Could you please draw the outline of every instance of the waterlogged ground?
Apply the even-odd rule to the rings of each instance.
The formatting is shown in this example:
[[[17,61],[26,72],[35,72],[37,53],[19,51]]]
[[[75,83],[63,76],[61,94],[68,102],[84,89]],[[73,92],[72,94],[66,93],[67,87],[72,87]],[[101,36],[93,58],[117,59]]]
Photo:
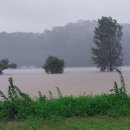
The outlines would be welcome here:
[[[34,97],[35,95],[36,97],[37,93],[39,90],[44,94],[48,95],[48,91],[50,90],[53,94],[55,97],[57,94],[57,92],[55,88],[56,86],[59,87],[63,95],[83,95],[84,93],[89,94],[97,94],[108,93],[111,88],[112,90],[113,84],[113,83],[115,80],[119,83],[119,76],[117,72],[100,72],[95,68],[66,68],[64,74],[55,74],[49,75],[51,74],[46,74],[43,69],[23,69],[9,70],[11,69],[5,70],[3,75],[0,75],[0,90],[1,90],[6,93],[7,93],[8,82],[8,78],[11,77],[13,77],[15,85],[16,85],[23,91],[29,94]],[[122,73],[123,73],[127,88],[127,91],[129,95],[130,93],[130,67],[124,67]]]

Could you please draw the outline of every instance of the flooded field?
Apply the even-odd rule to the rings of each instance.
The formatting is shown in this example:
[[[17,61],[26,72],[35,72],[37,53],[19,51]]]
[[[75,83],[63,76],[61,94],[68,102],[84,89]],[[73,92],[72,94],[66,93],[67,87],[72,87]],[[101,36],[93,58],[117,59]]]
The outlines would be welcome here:
[[[6,93],[7,93],[8,82],[8,78],[11,77],[14,79],[14,84],[19,87],[22,91],[27,93],[34,97],[35,96],[39,93],[36,92],[40,91],[44,94],[48,95],[48,91],[50,90],[53,94],[55,97],[57,94],[57,92],[55,88],[56,86],[59,87],[63,95],[83,95],[84,93],[89,94],[94,94],[109,93],[109,90],[112,89],[113,85],[113,83],[115,80],[119,83],[119,76],[117,72],[100,72],[95,68],[66,68],[64,74],[55,74],[49,75],[51,74],[46,74],[43,69],[23,69],[9,70],[11,69],[5,70],[3,75],[0,75],[0,90],[1,90]],[[122,72],[126,83],[127,89],[127,93],[130,94],[130,67],[124,67]]]

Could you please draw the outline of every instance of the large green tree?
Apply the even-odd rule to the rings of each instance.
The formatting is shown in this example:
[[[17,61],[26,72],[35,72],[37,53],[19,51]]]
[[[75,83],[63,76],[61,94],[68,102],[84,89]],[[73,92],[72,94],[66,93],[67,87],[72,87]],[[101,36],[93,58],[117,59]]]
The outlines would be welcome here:
[[[57,57],[53,56],[49,56],[46,60],[46,62],[44,66],[42,67],[45,69],[46,73],[53,73],[51,74],[59,73],[63,73],[64,69],[64,64],[65,66],[64,60],[60,59]]]
[[[8,59],[6,57],[5,59],[1,59],[0,62],[0,74],[4,73],[3,72],[3,70],[10,68],[16,68],[18,66],[16,64],[12,63],[10,64]]]
[[[121,41],[122,35],[122,26],[115,20],[111,18],[113,17],[103,17],[100,19],[98,19],[98,27],[95,28],[94,35],[94,41],[95,45],[92,49],[92,53],[93,55],[92,59],[97,66],[102,71],[103,71],[107,70],[112,71],[116,68],[120,67],[122,65],[123,61],[123,57]]]

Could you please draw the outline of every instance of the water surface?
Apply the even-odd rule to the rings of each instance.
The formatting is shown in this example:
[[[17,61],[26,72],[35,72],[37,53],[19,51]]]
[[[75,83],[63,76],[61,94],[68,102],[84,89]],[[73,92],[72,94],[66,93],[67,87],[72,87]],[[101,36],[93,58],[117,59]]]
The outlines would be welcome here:
[[[43,69],[19,69],[13,70],[9,69],[4,71],[4,74],[0,76],[0,90],[5,91],[3,92],[7,93],[8,79],[9,77],[13,77],[14,81],[15,84],[23,91],[31,95],[32,96],[36,96],[38,91],[40,90],[42,93],[48,95],[48,91],[50,90],[53,94],[55,97],[57,94],[55,87],[59,87],[64,96],[65,95],[83,95],[84,93],[89,94],[96,94],[109,93],[109,90],[112,89],[114,81],[116,80],[119,84],[119,76],[117,72],[100,72],[95,68],[66,68],[64,74],[46,74]],[[130,78],[129,80],[130,74],[130,67],[124,67],[122,73],[123,73],[127,88],[127,91],[130,95]]]

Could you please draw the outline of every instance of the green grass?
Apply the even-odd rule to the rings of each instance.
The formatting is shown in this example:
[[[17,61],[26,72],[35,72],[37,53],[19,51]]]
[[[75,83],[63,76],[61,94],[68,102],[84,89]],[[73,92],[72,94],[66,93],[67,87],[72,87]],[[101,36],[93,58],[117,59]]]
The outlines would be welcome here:
[[[97,116],[93,117],[87,117],[79,118],[75,117],[71,118],[55,118],[55,117],[50,120],[36,119],[30,119],[22,121],[16,121],[4,122],[0,122],[0,130],[130,130],[130,117],[125,117],[113,118],[106,116]]]
[[[62,118],[69,117],[76,117],[74,116],[81,117],[88,116],[103,115],[107,115],[112,117],[125,116],[127,115],[130,116],[130,97],[127,98],[129,99],[121,99],[118,97],[114,95],[101,95],[99,96],[92,96],[68,97],[64,97],[45,100],[38,100],[40,99],[34,100],[21,100],[19,99],[17,100],[0,102],[0,120],[8,120],[21,119],[36,118],[50,119],[53,117],[64,117]]]
[[[33,99],[28,95],[22,92],[18,87],[13,84],[12,78],[8,79],[10,84],[8,89],[8,93],[7,97],[1,90],[0,93],[0,97],[4,100],[0,100],[0,130],[130,130],[130,98],[126,92],[124,80],[121,72],[119,70],[121,85],[121,87],[115,82],[112,90],[113,94],[96,95],[94,96],[90,95],[86,96],[80,96],[76,97],[72,96],[64,97],[61,93],[59,88],[56,88],[58,93],[59,98],[54,98],[50,91],[50,98],[48,98],[40,92],[37,98]]]
[[[50,98],[47,98],[44,94],[44,97],[41,92],[37,92],[40,94],[37,98],[33,99],[28,95],[27,94],[22,92],[18,87],[13,84],[13,79],[9,77],[9,84],[7,97],[1,90],[0,92],[0,96],[3,100],[4,101],[0,100],[0,120],[7,120],[5,121],[14,120],[26,120],[31,118],[34,119],[53,119],[53,117],[57,118],[61,117],[62,118],[84,117],[89,116],[96,116],[98,115],[103,116],[116,117],[126,116],[130,116],[130,97],[126,95],[128,94],[126,92],[124,80],[121,71],[117,70],[118,71],[119,71],[120,76],[121,86],[120,86],[115,82],[112,90],[113,94],[96,95],[94,96],[90,95],[86,96],[80,96],[76,97],[72,96],[64,97],[60,91],[61,90],[57,87],[58,98],[53,98],[53,96],[51,92],[50,93]]]

